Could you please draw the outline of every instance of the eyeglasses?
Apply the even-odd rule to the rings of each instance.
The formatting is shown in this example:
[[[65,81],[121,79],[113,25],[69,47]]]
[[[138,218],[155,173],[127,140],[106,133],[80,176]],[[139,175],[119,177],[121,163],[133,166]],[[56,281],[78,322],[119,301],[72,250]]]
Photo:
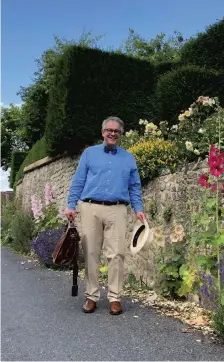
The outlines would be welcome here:
[[[112,134],[114,131],[114,134],[121,134],[121,130],[117,129],[105,128],[104,131],[106,131],[108,133]]]

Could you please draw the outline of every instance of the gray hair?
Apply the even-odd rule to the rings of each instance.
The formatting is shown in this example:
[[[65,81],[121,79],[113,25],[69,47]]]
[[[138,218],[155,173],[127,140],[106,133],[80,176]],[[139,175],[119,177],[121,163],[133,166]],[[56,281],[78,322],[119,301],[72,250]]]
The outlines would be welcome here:
[[[121,133],[125,132],[124,131],[124,122],[118,117],[112,116],[107,118],[103,121],[102,125],[102,129],[105,129],[106,128],[106,124],[110,121],[112,121],[116,122],[120,125]]]

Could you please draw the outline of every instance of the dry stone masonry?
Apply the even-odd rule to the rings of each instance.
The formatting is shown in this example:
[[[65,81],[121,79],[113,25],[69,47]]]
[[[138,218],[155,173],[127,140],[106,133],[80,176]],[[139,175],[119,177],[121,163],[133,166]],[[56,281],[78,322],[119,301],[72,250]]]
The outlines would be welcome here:
[[[161,225],[164,233],[167,239],[174,224],[182,224],[187,231],[189,223],[188,201],[192,200],[196,206],[199,193],[199,187],[198,183],[199,175],[207,170],[207,163],[204,161],[197,164],[191,164],[187,165],[174,174],[166,174],[148,183],[143,189],[143,196],[145,211],[150,227]],[[70,182],[78,162],[78,158],[67,157],[51,159],[47,157],[27,167],[24,171],[24,178],[16,187],[16,195],[21,201],[22,207],[29,210],[31,206],[30,203],[31,195],[37,195],[43,199],[44,195],[44,187],[47,182],[53,187],[55,199],[58,207],[65,209]],[[131,256],[130,247],[131,237],[135,220],[135,216],[129,206],[128,213],[128,226],[126,246],[127,250],[126,255],[126,273],[133,273],[138,280],[141,280],[148,285],[152,285],[154,272],[152,251],[145,252],[141,252],[136,256]],[[81,233],[80,225],[77,226]]]

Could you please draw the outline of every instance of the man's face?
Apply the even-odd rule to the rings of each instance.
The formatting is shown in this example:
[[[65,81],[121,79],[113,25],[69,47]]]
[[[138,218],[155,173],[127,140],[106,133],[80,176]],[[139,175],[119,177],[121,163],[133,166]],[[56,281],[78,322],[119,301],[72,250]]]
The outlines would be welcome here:
[[[113,146],[117,144],[121,134],[120,124],[118,122],[114,121],[108,121],[105,127],[102,131],[102,135],[104,139],[105,144],[109,146]]]

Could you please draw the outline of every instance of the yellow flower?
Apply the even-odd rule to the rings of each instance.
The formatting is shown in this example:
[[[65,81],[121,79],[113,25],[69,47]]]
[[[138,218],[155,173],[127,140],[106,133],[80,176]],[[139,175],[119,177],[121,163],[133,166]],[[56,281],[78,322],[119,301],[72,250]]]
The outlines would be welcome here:
[[[179,115],[178,118],[179,121],[184,121],[185,119],[185,113],[184,115],[183,113]]]
[[[193,151],[193,146],[192,142],[188,141],[185,142],[186,148],[188,151]]]
[[[152,229],[153,234],[155,238],[159,238],[159,237],[163,236],[162,230],[158,227],[156,227]]]
[[[165,237],[162,235],[156,238],[154,238],[155,244],[160,247],[164,247],[165,243]]]
[[[162,228],[156,227],[154,228],[152,228],[153,235],[153,239],[156,245],[162,247],[165,245],[165,237],[161,229]]]
[[[182,225],[176,225],[174,229],[174,233],[178,235],[181,235],[184,231],[184,229]]]
[[[194,154],[199,156],[200,154],[199,150],[195,149],[194,150]]]
[[[170,239],[171,243],[178,243],[176,242],[180,241],[179,235],[175,234],[176,233],[171,233],[170,235]]]
[[[101,266],[100,268],[100,272],[103,273],[107,273],[108,271],[108,266]]]
[[[186,110],[184,114],[187,118],[188,117],[192,114],[191,113],[188,109],[187,112]]]

